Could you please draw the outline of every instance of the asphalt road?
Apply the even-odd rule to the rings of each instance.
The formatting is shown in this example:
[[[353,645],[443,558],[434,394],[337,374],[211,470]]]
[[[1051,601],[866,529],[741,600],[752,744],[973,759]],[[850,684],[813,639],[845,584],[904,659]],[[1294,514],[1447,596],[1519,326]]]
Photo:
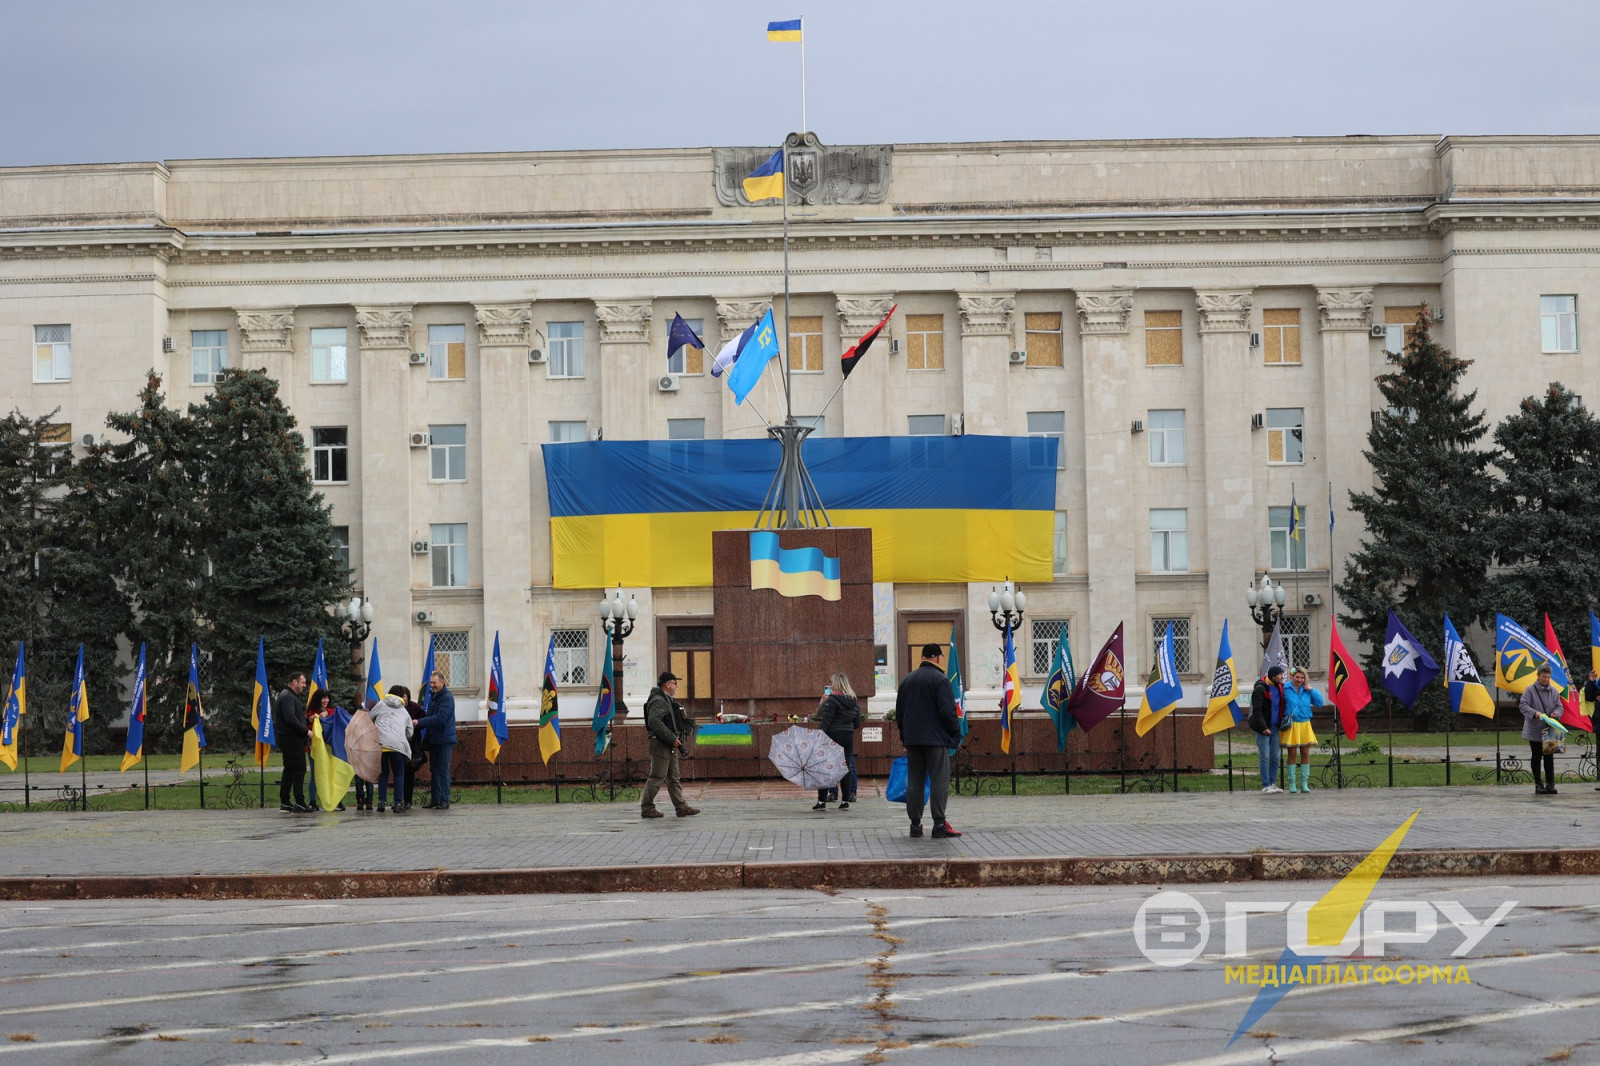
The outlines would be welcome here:
[[[1131,928],[1156,887],[1042,888],[893,893],[754,892],[578,897],[485,897],[284,903],[149,901],[0,905],[0,1066],[94,1063],[261,1064],[421,1061],[696,1064],[733,1063],[779,1066],[862,1062],[1039,1064],[1087,1057],[1120,1065],[1388,1061],[1503,1065],[1600,1059],[1600,885],[1593,879],[1540,878],[1511,882],[1383,880],[1374,900],[1456,901],[1480,919],[1507,900],[1519,903],[1465,958],[1450,958],[1460,939],[1446,924],[1429,943],[1390,945],[1387,964],[1468,965],[1471,983],[1328,985],[1295,988],[1230,1049],[1227,1045],[1257,990],[1225,982],[1221,918],[1225,901],[1315,900],[1330,886],[1312,882],[1184,887],[1211,916],[1209,951],[1185,967],[1157,967],[1138,951]],[[1248,918],[1250,964],[1275,962],[1285,941],[1283,914]]]

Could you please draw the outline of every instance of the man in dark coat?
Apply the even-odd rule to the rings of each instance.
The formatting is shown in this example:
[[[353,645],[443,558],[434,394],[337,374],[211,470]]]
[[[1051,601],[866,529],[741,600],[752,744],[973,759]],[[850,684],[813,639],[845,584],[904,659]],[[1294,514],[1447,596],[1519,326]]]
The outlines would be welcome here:
[[[430,802],[423,805],[424,809],[444,810],[450,807],[451,757],[457,740],[455,702],[442,673],[436,671],[429,680],[430,693],[428,713],[416,723],[423,731],[424,741],[429,749],[430,781]]]
[[[1253,688],[1248,723],[1257,736],[1260,780],[1263,794],[1281,793],[1282,789],[1277,784],[1280,753],[1279,743],[1281,730],[1285,727],[1285,697],[1283,685],[1285,668],[1275,662],[1269,669],[1266,676],[1258,680]]]
[[[689,805],[682,791],[680,780],[680,757],[684,751],[684,741],[690,734],[691,718],[675,697],[679,679],[668,670],[659,675],[657,686],[650,691],[645,706],[645,722],[651,759],[649,774],[641,795],[641,817],[647,819],[664,817],[654,804],[660,787],[665,784],[678,817],[688,817],[700,813],[699,809]]]
[[[957,837],[961,835],[945,818],[950,774],[949,750],[960,743],[959,723],[952,688],[943,668],[944,652],[942,645],[930,643],[923,646],[921,665],[901,680],[897,693],[895,719],[902,743],[907,752],[908,788],[906,802],[911,837],[921,837],[925,781],[931,780],[931,794],[929,798],[933,823],[932,835],[936,838]]]
[[[283,767],[280,782],[280,812],[309,812],[315,809],[304,803],[304,791],[310,730],[301,696],[308,687],[305,672],[295,672],[274,700],[273,713],[276,744],[282,757]]]

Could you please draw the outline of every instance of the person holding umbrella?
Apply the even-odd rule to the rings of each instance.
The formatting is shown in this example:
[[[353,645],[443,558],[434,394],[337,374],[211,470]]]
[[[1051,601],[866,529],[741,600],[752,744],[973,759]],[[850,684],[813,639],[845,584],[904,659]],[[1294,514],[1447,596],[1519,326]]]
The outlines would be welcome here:
[[[843,778],[831,789],[818,788],[818,801],[813,809],[819,811],[825,810],[829,799],[839,798],[838,810],[848,810],[857,797],[857,780],[855,771],[854,746],[855,733],[861,721],[861,710],[847,675],[841,672],[833,674],[824,690],[824,698],[813,718],[828,737],[842,748],[846,758],[848,769]]]
[[[937,839],[962,836],[946,819],[946,809],[950,773],[949,751],[960,744],[959,720],[949,679],[943,668],[944,650],[940,644],[929,643],[922,647],[922,663],[901,681],[897,693],[895,721],[907,754],[907,790],[906,803],[911,838],[922,837],[924,781],[931,781],[929,800],[933,822],[932,836]]]
[[[655,797],[664,783],[679,818],[700,814],[699,809],[689,805],[682,791],[680,776],[680,758],[684,751],[684,739],[690,735],[692,720],[680,703],[675,699],[679,678],[669,670],[659,674],[657,686],[651,690],[645,705],[645,722],[651,759],[649,775],[641,795],[641,817],[647,819],[665,816],[655,807]]]

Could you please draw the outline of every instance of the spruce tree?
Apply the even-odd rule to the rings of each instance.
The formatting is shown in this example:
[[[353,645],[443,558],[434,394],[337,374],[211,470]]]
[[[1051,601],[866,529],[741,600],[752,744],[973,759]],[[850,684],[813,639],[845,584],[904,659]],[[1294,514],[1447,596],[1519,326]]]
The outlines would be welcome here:
[[[1600,526],[1594,508],[1600,488],[1600,422],[1584,408],[1579,398],[1560,383],[1551,383],[1542,398],[1530,396],[1494,430],[1495,464],[1502,477],[1495,490],[1489,532],[1498,569],[1486,586],[1484,618],[1490,620],[1495,610],[1512,617],[1543,639],[1543,614],[1548,611],[1577,682],[1588,675],[1589,609],[1600,602]]]
[[[1475,411],[1476,392],[1460,393],[1459,386],[1472,361],[1458,358],[1433,340],[1425,306],[1402,352],[1388,356],[1392,369],[1376,378],[1388,410],[1374,414],[1365,455],[1373,467],[1374,490],[1350,494],[1351,505],[1366,524],[1361,546],[1349,559],[1344,579],[1338,586],[1342,620],[1367,647],[1368,672],[1377,693],[1388,609],[1393,608],[1411,632],[1440,658],[1442,654],[1442,618],[1447,611],[1458,623],[1482,616],[1481,588],[1490,553],[1484,527],[1493,489],[1488,452],[1477,447],[1488,430],[1482,411]],[[1447,706],[1441,686],[1430,686],[1416,705],[1417,712],[1441,721]]]

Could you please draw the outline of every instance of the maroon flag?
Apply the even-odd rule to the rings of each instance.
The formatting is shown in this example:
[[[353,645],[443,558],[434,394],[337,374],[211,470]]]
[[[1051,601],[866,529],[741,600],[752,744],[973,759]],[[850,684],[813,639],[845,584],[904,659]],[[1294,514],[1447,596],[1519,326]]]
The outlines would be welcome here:
[[[898,306],[894,305],[879,323],[868,331],[852,346],[841,355],[841,365],[843,377],[847,378],[885,327]]]
[[[1067,710],[1082,728],[1087,731],[1124,706],[1125,694],[1125,669],[1123,651],[1123,626],[1120,622],[1117,628],[1092,663],[1091,667],[1080,678],[1067,705]]]

